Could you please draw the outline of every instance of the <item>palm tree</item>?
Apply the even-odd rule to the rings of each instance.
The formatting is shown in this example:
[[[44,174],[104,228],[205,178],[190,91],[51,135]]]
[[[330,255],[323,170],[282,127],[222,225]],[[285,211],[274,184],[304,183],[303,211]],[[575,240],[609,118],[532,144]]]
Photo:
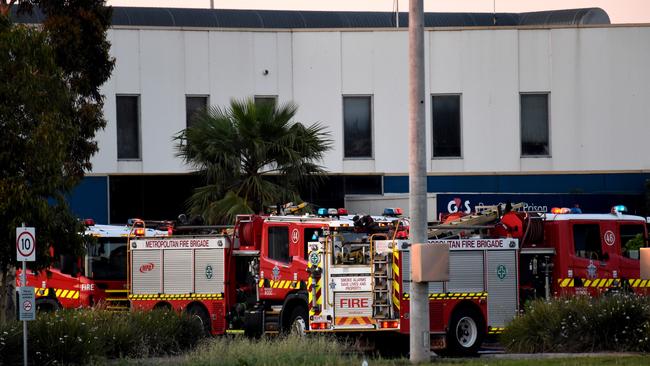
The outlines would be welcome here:
[[[260,212],[267,206],[290,201],[299,201],[298,188],[308,184],[318,184],[326,171],[316,163],[331,146],[328,132],[318,123],[308,127],[298,122],[291,122],[297,110],[297,106],[291,103],[280,105],[273,103],[257,103],[251,98],[243,100],[232,100],[227,108],[212,107],[196,115],[192,125],[175,136],[177,142],[178,156],[198,170],[206,178],[206,186],[197,188],[188,201],[191,215],[202,215],[210,224],[231,221],[236,214]]]

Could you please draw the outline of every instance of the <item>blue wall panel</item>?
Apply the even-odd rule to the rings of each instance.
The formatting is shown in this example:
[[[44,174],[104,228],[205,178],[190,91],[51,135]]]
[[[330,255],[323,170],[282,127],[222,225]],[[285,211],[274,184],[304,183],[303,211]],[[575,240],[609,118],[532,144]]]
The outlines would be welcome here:
[[[622,174],[556,174],[534,175],[491,175],[427,176],[427,192],[472,193],[491,192],[489,193],[553,193],[576,194],[592,193],[607,194],[643,194],[645,190],[645,180],[650,178],[650,173],[624,173]],[[408,193],[408,176],[384,176],[384,193]]]

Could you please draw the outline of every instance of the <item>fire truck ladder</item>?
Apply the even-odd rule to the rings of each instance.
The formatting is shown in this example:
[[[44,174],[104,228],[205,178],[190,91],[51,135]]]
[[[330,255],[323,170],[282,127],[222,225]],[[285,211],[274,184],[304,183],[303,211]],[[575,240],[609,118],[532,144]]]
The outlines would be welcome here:
[[[371,264],[372,278],[373,305],[373,317],[377,319],[386,319],[391,318],[392,302],[390,284],[392,280],[391,261],[393,256],[388,253],[376,253],[373,243],[374,235],[387,236],[384,234],[373,234],[370,238]]]
[[[499,217],[500,213],[502,213],[504,208],[502,205],[493,205],[489,206],[476,206],[476,212],[469,215],[460,217],[454,220],[441,224],[429,229],[428,234],[428,238],[436,238],[452,230],[458,230],[474,226],[484,225],[488,223],[496,221]],[[516,210],[523,207],[523,203],[512,204],[512,210]]]
[[[108,289],[104,291],[108,294],[106,301],[106,309],[111,311],[115,311],[119,312],[128,311],[130,307],[128,296],[129,290],[125,289]]]

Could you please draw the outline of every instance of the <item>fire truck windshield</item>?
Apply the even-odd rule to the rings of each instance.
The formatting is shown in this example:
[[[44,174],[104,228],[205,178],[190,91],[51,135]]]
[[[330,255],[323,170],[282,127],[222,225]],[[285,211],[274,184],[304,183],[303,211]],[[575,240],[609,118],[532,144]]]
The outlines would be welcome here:
[[[93,243],[89,243],[87,247],[86,266],[86,277],[97,280],[125,280],[127,268],[127,238],[110,238],[104,237],[98,239]]]
[[[367,234],[358,232],[348,231],[337,231],[332,237],[332,247],[333,263],[339,265],[358,265],[369,264],[370,258],[370,245]]]

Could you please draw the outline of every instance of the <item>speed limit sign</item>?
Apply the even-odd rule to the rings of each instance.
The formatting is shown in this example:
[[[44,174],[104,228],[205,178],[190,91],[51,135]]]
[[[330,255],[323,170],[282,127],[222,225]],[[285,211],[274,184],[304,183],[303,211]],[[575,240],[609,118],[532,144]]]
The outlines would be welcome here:
[[[17,257],[17,261],[35,261],[35,248],[36,244],[35,239],[35,227],[16,227],[16,241]]]

